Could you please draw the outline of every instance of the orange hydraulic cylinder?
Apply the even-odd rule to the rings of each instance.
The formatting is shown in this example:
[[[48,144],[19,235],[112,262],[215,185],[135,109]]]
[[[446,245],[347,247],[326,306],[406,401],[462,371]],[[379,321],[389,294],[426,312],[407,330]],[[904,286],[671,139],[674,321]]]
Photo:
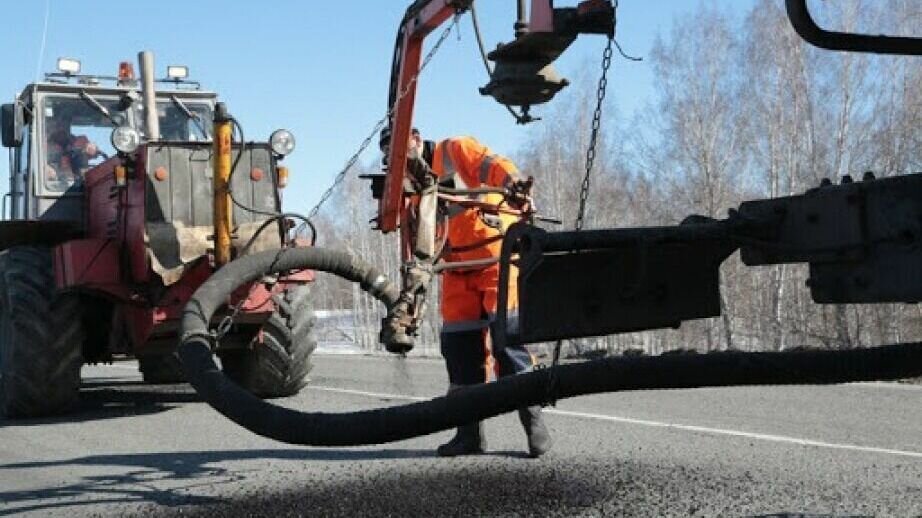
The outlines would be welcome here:
[[[232,128],[232,121],[220,121],[216,120],[214,124],[214,153],[213,196],[214,254],[216,267],[222,266],[231,260],[232,241],[232,203],[229,190],[229,184],[231,172]]]

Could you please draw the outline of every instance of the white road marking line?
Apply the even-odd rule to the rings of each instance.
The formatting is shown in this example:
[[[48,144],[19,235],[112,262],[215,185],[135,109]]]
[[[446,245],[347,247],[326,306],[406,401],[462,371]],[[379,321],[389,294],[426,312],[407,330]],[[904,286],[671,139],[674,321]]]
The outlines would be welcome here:
[[[309,385],[305,388],[312,390],[346,394],[363,396],[375,398],[404,400],[411,401],[425,401],[433,398],[431,397],[422,397],[396,394],[378,393],[357,390],[311,385]]]
[[[786,436],[749,432],[734,430],[654,421],[569,411],[557,410],[548,410],[549,413],[567,416],[622,423],[695,432],[718,435],[741,437],[765,441],[785,443],[825,448],[885,454],[918,458],[922,458],[922,452],[918,452],[885,448],[838,443],[834,443]]]
[[[876,382],[858,382],[847,384],[861,387],[872,388],[907,390],[916,390],[914,391],[922,390],[922,385],[910,384],[905,383],[887,382],[878,381]]]
[[[686,431],[717,435],[740,437],[770,442],[776,442],[823,448],[892,455],[922,459],[922,452],[918,452],[877,447],[838,443],[834,443],[786,436],[748,432],[736,430],[689,425],[590,413],[550,409],[544,411],[550,414],[588,419]],[[426,397],[370,392],[366,391],[309,385],[307,389],[320,391],[355,395],[376,398],[404,400],[409,401],[422,401],[430,399]]]
[[[922,458],[922,452],[918,452],[849,444],[835,443],[793,437],[690,425],[597,414],[551,409],[545,411],[557,415],[661,428],[665,428],[716,435],[741,437],[771,442],[776,442],[823,448],[865,452],[917,458]],[[397,394],[390,394],[338,388],[308,385],[308,389],[377,398],[413,401],[424,401],[432,398]],[[875,382],[864,382],[849,384],[874,388],[891,388],[911,390],[922,390],[922,386]],[[124,369],[137,370],[137,363],[100,365],[102,367],[110,367]]]
[[[444,361],[441,357],[427,356],[410,356],[403,359],[393,355],[386,356],[362,353],[337,353],[333,352],[317,351],[313,355],[329,359],[355,360],[364,361],[393,362],[401,361],[419,363],[440,363]]]

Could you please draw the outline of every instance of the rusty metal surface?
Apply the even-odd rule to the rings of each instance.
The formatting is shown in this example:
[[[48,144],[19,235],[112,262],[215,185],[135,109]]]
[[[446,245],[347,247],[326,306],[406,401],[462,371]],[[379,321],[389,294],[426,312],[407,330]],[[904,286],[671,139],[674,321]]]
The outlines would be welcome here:
[[[212,207],[213,148],[206,143],[181,143],[172,142],[153,145],[147,151],[146,219],[144,240],[151,266],[166,286],[176,283],[190,265],[213,250],[214,243],[211,237],[214,233]],[[244,204],[262,211],[270,212],[279,211],[280,201],[277,195],[275,168],[267,144],[248,144],[238,162],[239,145],[233,145],[232,156],[237,165],[231,184],[236,197]],[[236,226],[232,245],[235,257],[267,217],[233,206],[233,221]],[[263,232],[249,253],[280,247],[281,243],[278,232],[275,226]],[[251,176],[251,170],[257,168],[266,172],[256,181]],[[167,172],[158,179],[155,174],[159,168]]]
[[[52,246],[83,236],[78,222],[50,220],[23,220],[19,221],[0,221],[0,251],[11,247],[28,245],[35,246]]]
[[[800,195],[768,200],[749,201],[740,206],[740,214],[744,219],[774,221],[767,233],[753,235],[742,242],[741,259],[748,265],[806,262],[810,264],[810,278],[808,282],[814,301],[821,303],[848,303],[917,302],[922,299],[922,174],[917,173],[875,180],[870,174],[861,182],[847,180],[839,185],[826,184]]]
[[[147,221],[155,223],[179,222],[187,226],[199,226],[212,225],[213,185],[213,149],[206,143],[184,143],[171,142],[150,145],[146,157],[147,190],[146,197]],[[233,145],[232,158],[238,164],[230,184],[235,196],[241,203],[262,211],[271,212],[280,210],[280,201],[277,195],[275,165],[267,144],[248,144],[238,162],[239,145]],[[253,214],[236,206],[232,209],[234,221],[237,225],[265,220],[266,216]],[[258,181],[250,176],[253,169],[259,169],[264,173]],[[154,176],[158,168],[162,168],[166,173],[160,181]]]
[[[745,202],[724,221],[694,215],[678,226],[614,229],[549,233],[536,228],[512,227],[505,238],[501,260],[500,306],[494,326],[494,339],[499,343],[528,343],[678,326],[686,320],[720,315],[718,271],[723,260],[739,246],[744,264],[751,266],[784,263],[808,263],[811,271],[807,284],[816,303],[850,303],[919,302],[922,298],[922,174],[903,175],[878,180],[868,173],[860,183],[845,177],[840,185],[824,184],[801,195]],[[518,319],[505,309],[508,273],[515,254],[519,254]]]
[[[156,223],[148,222],[145,241],[152,269],[161,277],[164,285],[170,286],[180,280],[186,269],[200,258],[208,254],[213,245],[210,237],[213,232],[213,226],[187,226],[180,222],[166,223]],[[270,249],[278,248],[281,244],[279,233],[272,228],[263,231],[249,250],[249,254]],[[244,223],[237,228],[232,243],[236,257],[251,238],[262,222],[257,223]]]

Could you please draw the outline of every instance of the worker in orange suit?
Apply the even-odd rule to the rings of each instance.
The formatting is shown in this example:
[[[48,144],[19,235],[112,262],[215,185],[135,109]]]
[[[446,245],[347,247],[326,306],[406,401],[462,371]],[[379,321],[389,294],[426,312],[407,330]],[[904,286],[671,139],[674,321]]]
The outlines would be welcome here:
[[[492,381],[498,377],[530,371],[534,365],[534,359],[523,345],[504,347],[502,351],[492,350],[488,326],[496,314],[499,277],[498,263],[487,267],[445,271],[442,275],[441,308],[443,323],[440,335],[441,353],[445,359],[449,378],[449,392],[464,386]],[[408,156],[412,158],[421,157],[438,176],[440,185],[461,189],[485,186],[506,187],[512,192],[523,192],[530,189],[531,180],[523,177],[511,161],[494,153],[471,137],[450,138],[437,143],[423,140],[416,128],[411,133]],[[449,205],[446,250],[442,257],[448,262],[467,261],[499,257],[505,229],[520,218],[512,214],[492,214],[479,208],[467,208]],[[455,438],[437,448],[439,456],[454,456],[484,453],[486,445],[481,421],[457,428]],[[552,441],[543,420],[540,406],[519,409],[519,416],[527,436],[529,453],[533,458],[542,455],[550,449]],[[508,314],[513,322],[517,306],[517,270],[513,267],[510,272]],[[497,205],[504,200],[502,194],[488,194],[480,196],[480,201]]]

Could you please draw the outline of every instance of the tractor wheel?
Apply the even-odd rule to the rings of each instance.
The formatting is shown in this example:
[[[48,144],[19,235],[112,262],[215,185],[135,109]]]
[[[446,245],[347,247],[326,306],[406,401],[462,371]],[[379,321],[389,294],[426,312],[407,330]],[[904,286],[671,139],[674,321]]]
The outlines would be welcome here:
[[[52,271],[51,255],[49,249],[34,247],[13,247],[0,255],[0,412],[9,417],[34,417],[65,413],[75,405],[79,396],[80,370],[83,361],[81,352],[84,335],[82,324],[80,299],[76,295],[56,293]]]
[[[139,365],[139,369],[142,374],[142,378],[145,383],[154,384],[165,384],[184,383],[186,380],[181,367],[181,363],[177,354],[173,353],[164,355],[152,356],[145,356],[138,359]]]
[[[247,348],[242,350],[230,350],[220,354],[222,366],[226,375],[242,387],[256,395],[264,398],[292,396],[307,384],[307,373],[312,369],[310,357],[316,347],[316,341],[312,333],[315,318],[309,301],[309,287],[305,285],[296,285],[273,297],[276,309]]]

